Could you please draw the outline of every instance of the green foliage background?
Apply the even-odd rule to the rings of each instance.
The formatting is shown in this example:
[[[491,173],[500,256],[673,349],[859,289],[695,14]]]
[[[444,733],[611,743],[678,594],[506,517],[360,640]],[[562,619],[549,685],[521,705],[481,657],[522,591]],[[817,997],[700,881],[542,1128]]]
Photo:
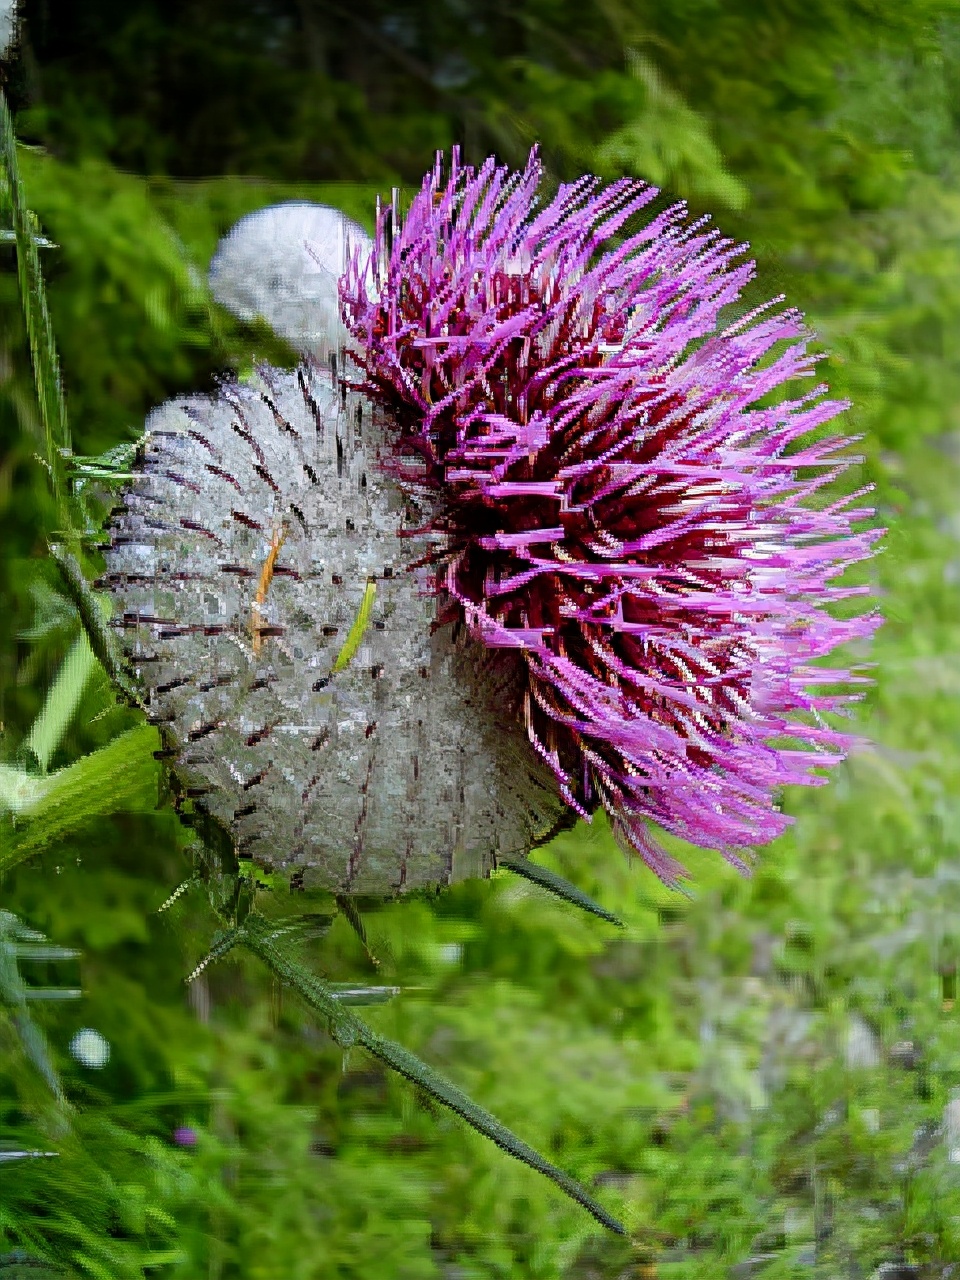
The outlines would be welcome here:
[[[946,1110],[960,1081],[956,971],[960,924],[960,508],[960,4],[938,0],[534,0],[530,3],[165,0],[28,0],[20,54],[7,73],[28,200],[56,248],[42,250],[77,452],[93,454],[136,437],[149,407],[258,355],[291,358],[266,331],[240,327],[206,295],[204,270],[219,236],[245,211],[289,197],[328,200],[369,224],[375,191],[417,182],[436,149],[461,140],[470,161],[492,152],[517,165],[536,140],[553,181],[588,172],[645,176],[754,246],[758,302],[780,291],[806,311],[829,353],[823,369],[835,392],[848,396],[887,541],[871,570],[887,621],[874,647],[877,683],[860,714],[865,744],[822,790],[785,796],[797,825],[763,855],[751,880],[695,853],[693,898],[670,895],[618,853],[601,824],[562,836],[540,857],[627,920],[622,935],[510,875],[365,912],[377,973],[342,917],[304,953],[331,980],[396,983],[404,993],[365,1017],[436,1065],[552,1159],[584,1180],[634,1233],[627,1243],[603,1236],[574,1205],[355,1050],[344,1052],[252,959],[230,956],[185,992],[183,980],[207,951],[214,924],[202,890],[191,890],[161,916],[156,909],[188,873],[187,838],[163,799],[149,741],[96,673],[72,690],[77,712],[45,762],[52,771],[117,738],[133,779],[121,813],[111,772],[97,779],[100,803],[46,827],[3,813],[5,849],[36,845],[2,881],[2,908],[78,958],[16,958],[27,988],[82,986],[80,1001],[27,1001],[64,1098],[45,1081],[9,990],[0,1011],[0,1137],[9,1147],[60,1153],[0,1165],[0,1272],[108,1277],[360,1277],[372,1279],[869,1276],[894,1263],[902,1275],[945,1278],[960,1268],[960,1172]],[[41,767],[30,729],[79,628],[43,550],[55,517],[35,454],[40,435],[11,249],[0,283],[0,711],[3,763]],[[66,1050],[79,1026],[97,1027],[113,1048],[102,1072],[81,1067]],[[181,1125],[197,1132],[192,1149],[172,1142]]]

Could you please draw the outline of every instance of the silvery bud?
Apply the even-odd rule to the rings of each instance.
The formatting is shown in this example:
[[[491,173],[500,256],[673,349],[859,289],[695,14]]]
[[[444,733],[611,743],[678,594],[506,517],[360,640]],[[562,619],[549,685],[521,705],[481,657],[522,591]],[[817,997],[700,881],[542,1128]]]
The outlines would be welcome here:
[[[346,334],[339,314],[338,279],[355,252],[366,258],[373,244],[362,228],[336,209],[306,202],[292,202],[255,211],[240,220],[222,240],[211,263],[209,275],[211,290],[216,300],[247,322],[260,317],[298,350],[312,355],[326,366],[331,354],[337,353]]]

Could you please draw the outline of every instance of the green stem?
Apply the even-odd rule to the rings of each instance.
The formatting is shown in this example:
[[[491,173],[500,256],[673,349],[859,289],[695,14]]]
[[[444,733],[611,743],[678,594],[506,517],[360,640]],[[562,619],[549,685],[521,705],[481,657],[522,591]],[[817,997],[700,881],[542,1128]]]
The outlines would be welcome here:
[[[37,236],[24,197],[17,158],[13,123],[4,93],[0,89],[0,158],[16,243],[19,289],[30,348],[44,439],[45,458],[62,534],[72,540],[75,535],[69,509],[64,454],[69,452],[71,442],[56,350],[37,249]]]
[[[131,704],[145,709],[141,695],[125,670],[121,648],[114,633],[106,620],[97,595],[91,586],[75,556],[62,546],[51,544],[50,554],[58,565],[68,593],[76,606],[93,651],[109,676]]]

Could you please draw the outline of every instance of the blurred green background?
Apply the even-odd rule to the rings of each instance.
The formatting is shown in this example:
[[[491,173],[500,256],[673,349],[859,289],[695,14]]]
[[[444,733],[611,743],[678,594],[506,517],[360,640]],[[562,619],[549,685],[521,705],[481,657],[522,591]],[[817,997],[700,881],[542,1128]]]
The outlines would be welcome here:
[[[313,950],[311,962],[330,978],[395,983],[404,993],[365,1017],[439,1067],[545,1154],[578,1176],[631,1228],[628,1242],[604,1235],[577,1207],[354,1049],[346,1053],[252,961],[230,958],[185,987],[215,928],[201,891],[190,891],[161,916],[156,909],[187,874],[186,840],[149,765],[137,813],[114,813],[106,775],[102,812],[54,824],[0,887],[0,1275],[405,1280],[800,1277],[942,1280],[960,1274],[960,1018],[956,1002],[960,875],[960,4],[941,0],[513,0],[363,0],[26,0],[19,46],[5,71],[28,200],[55,246],[42,251],[77,451],[92,454],[137,437],[148,408],[255,356],[293,360],[267,331],[243,327],[211,303],[203,279],[216,241],[244,211],[291,197],[334,202],[369,226],[376,192],[416,184],[439,147],[520,165],[536,140],[552,182],[589,172],[646,177],[754,247],[758,301],[783,291],[820,333],[831,389],[852,399],[848,428],[863,435],[863,483],[872,482],[886,548],[870,569],[887,621],[873,648],[876,680],[859,717],[866,744],[819,790],[784,797],[797,822],[746,881],[715,858],[691,853],[692,898],[669,893],[617,851],[601,823],[576,828],[538,856],[627,920],[623,934],[508,875],[365,912],[377,973],[343,918]],[[11,247],[0,278],[0,761],[24,763],[30,727],[78,631],[43,552],[54,518],[37,452],[38,422]],[[71,729],[46,763],[69,765],[137,723],[95,673],[82,688]],[[105,1067],[84,1066],[68,1049],[84,1026],[110,1043]],[[3,1161],[14,1150],[57,1151],[57,1156]],[[82,989],[78,999],[41,998],[54,989]]]

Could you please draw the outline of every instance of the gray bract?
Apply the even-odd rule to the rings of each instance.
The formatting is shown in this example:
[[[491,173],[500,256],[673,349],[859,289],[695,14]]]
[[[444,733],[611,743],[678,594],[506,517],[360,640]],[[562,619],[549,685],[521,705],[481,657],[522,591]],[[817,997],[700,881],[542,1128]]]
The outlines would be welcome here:
[[[238,853],[263,867],[297,874],[297,883],[340,892],[382,894],[489,873],[499,855],[524,856],[566,811],[551,776],[530,745],[518,709],[518,656],[489,653],[452,624],[437,626],[437,603],[416,563],[432,551],[435,535],[415,532],[429,519],[429,498],[410,493],[381,466],[389,444],[389,425],[361,396],[347,393],[313,363],[290,373],[267,368],[252,383],[225,387],[217,398],[193,397],[162,406],[148,419],[143,471],[114,521],[105,582],[114,595],[131,665],[145,688],[150,716],[161,725],[172,768],[189,794],[232,834]],[[346,638],[357,632],[364,599],[370,613],[357,646],[344,666]]]
[[[306,202],[293,202],[257,210],[240,220],[222,240],[208,270],[210,286],[216,300],[247,322],[261,316],[274,330],[300,351],[309,352],[325,364],[346,336],[340,318],[337,284],[350,256],[356,249],[365,257],[373,245],[363,229],[335,208]]]

